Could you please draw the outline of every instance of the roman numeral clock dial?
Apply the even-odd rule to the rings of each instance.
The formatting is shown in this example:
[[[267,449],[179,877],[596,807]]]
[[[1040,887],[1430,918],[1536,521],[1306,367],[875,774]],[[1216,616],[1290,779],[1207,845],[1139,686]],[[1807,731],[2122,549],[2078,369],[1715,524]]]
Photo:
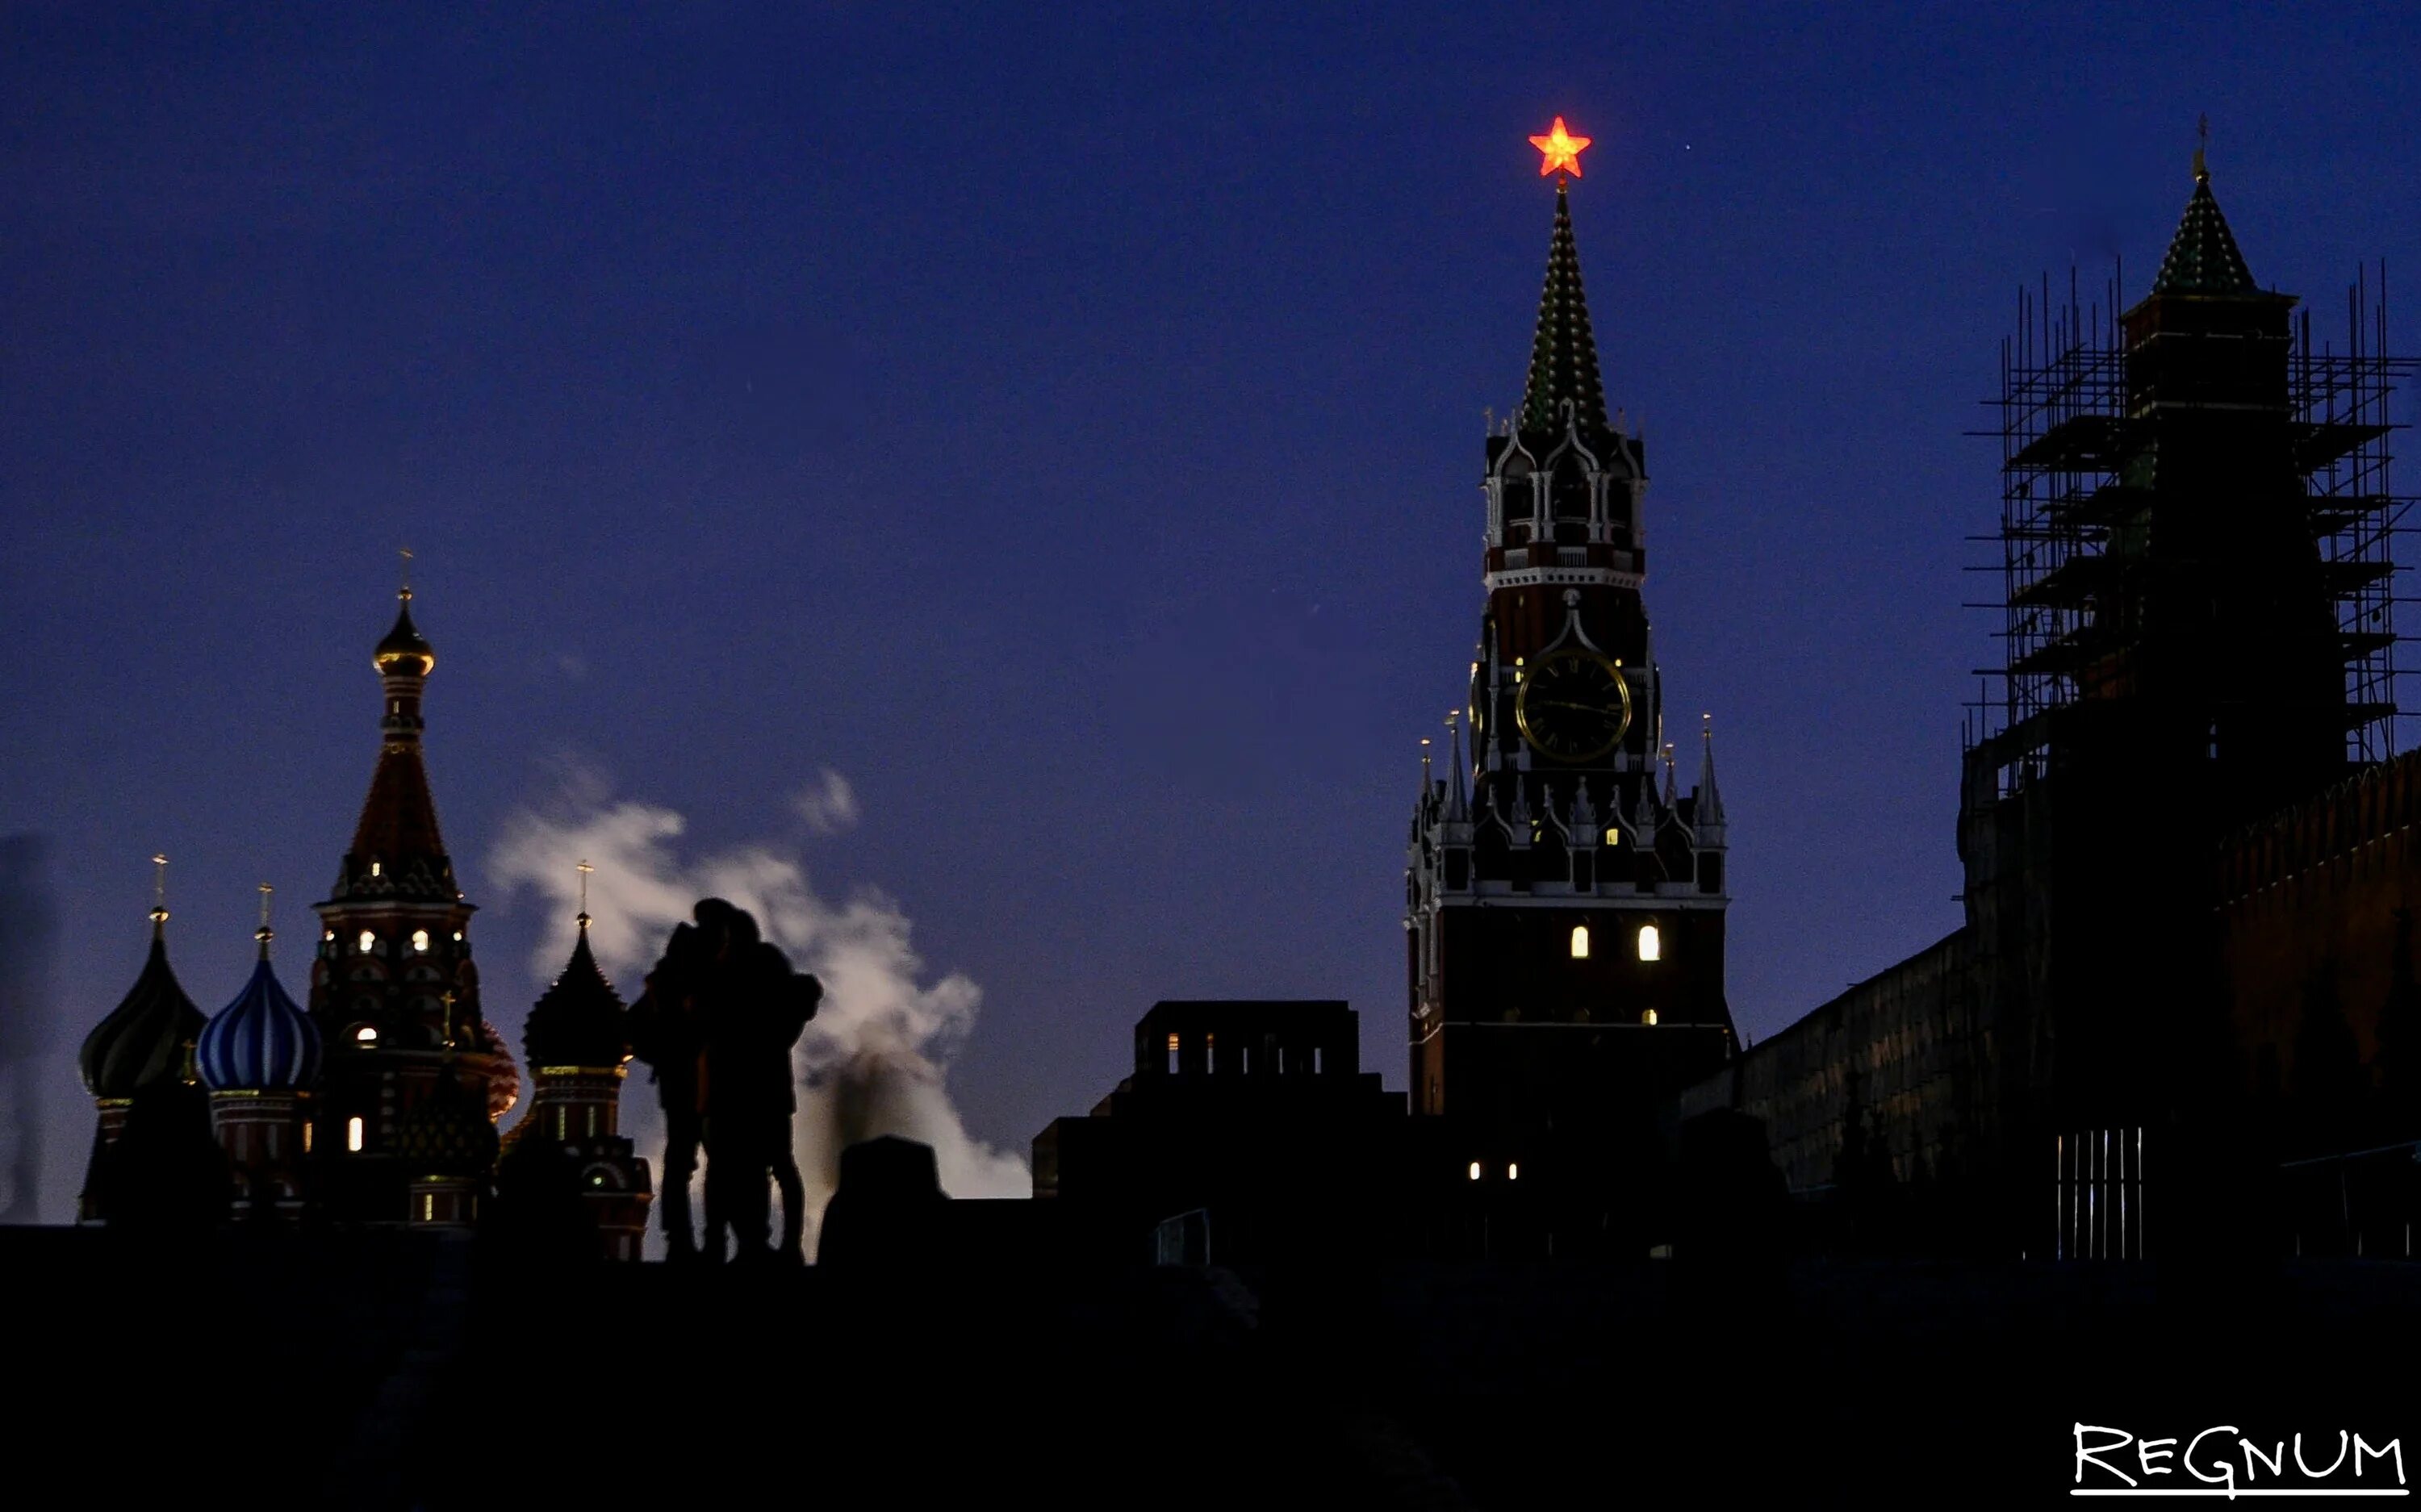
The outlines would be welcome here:
[[[1621,669],[1610,659],[1575,647],[1548,652],[1523,673],[1515,702],[1515,719],[1524,739],[1538,752],[1556,761],[1576,764],[1598,760],[1614,750],[1627,731],[1632,718],[1631,694]]]

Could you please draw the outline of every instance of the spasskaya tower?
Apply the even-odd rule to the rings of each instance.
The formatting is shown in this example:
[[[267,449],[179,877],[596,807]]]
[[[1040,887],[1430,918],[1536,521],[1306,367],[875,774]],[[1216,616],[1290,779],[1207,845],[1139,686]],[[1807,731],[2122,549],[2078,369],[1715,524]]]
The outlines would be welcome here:
[[[1407,917],[1412,1105],[1429,1120],[1437,1164],[1433,1223],[1493,1253],[1632,1254],[1648,1232],[1670,1093],[1721,1065],[1734,1035],[1724,989],[1726,831],[1706,722],[1690,741],[1697,783],[1683,792],[1642,588],[1648,566],[1645,446],[1637,430],[1610,422],[1580,272],[1568,188],[1588,138],[1570,136],[1560,117],[1537,145],[1558,181],[1547,270],[1522,404],[1485,439],[1483,582],[1487,596],[1464,707],[1449,719],[1444,775],[1425,770],[1410,837]]]

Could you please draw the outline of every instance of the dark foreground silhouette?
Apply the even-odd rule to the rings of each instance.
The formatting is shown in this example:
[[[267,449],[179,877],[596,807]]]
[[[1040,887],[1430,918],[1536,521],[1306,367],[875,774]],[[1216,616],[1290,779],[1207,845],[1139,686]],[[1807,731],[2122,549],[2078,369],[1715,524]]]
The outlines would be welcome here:
[[[668,1134],[657,1205],[671,1258],[726,1258],[741,1260],[801,1259],[804,1196],[790,1138],[796,1104],[791,1052],[820,1002],[823,987],[814,975],[794,972],[783,951],[762,939],[754,916],[720,898],[697,902],[691,923],[677,927],[630,1013],[633,1053],[651,1068]],[[706,1233],[702,1251],[694,1229],[688,1192],[703,1149],[706,1159]],[[783,1220],[779,1242],[769,1243],[769,1181],[782,1195]]]
[[[407,1234],[260,1234],[242,1227],[177,1247],[94,1230],[0,1230],[0,1269],[13,1287],[0,1357],[10,1389],[9,1466],[24,1485],[74,1483],[93,1504],[128,1504],[148,1489],[273,1484],[280,1505],[441,1509],[556,1504],[1502,1508],[1734,1502],[1793,1506],[2055,1505],[2073,1483],[2071,1425],[2083,1421],[2156,1437],[2237,1424],[2257,1438],[2301,1432],[2323,1460],[2341,1427],[2417,1447],[2397,1370],[2421,1338],[2421,1268],[2393,1262],[2312,1261],[2223,1275],[2137,1265],[1802,1261],[1756,1275],[1687,1264],[1383,1263],[1247,1273],[1078,1261],[1037,1242],[1027,1203],[943,1202],[918,1218],[930,1247],[916,1267],[587,1266],[554,1273],[490,1263],[477,1245]]]

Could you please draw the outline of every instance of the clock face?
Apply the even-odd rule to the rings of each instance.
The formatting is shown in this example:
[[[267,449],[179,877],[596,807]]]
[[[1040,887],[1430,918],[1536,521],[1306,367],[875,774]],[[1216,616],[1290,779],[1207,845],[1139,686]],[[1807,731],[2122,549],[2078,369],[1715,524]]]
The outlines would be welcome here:
[[[1578,647],[1551,652],[1523,673],[1516,701],[1515,713],[1522,734],[1537,751],[1554,759],[1573,764],[1599,759],[1614,750],[1627,730],[1632,717],[1630,690],[1621,669],[1606,658]]]

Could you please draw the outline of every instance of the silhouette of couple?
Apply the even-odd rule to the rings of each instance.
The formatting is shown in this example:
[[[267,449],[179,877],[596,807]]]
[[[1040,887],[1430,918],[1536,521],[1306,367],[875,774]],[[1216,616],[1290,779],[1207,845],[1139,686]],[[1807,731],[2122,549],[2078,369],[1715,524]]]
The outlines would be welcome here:
[[[695,1259],[701,1254],[692,1227],[689,1190],[702,1147],[706,1155],[704,1257],[725,1259],[726,1233],[736,1260],[802,1260],[804,1187],[791,1146],[791,1122],[796,1105],[790,1053],[823,995],[818,977],[794,971],[781,949],[763,940],[751,914],[717,897],[697,902],[691,924],[678,925],[631,1012],[633,1052],[652,1068],[666,1124],[666,1149],[659,1202],[671,1260]],[[771,1182],[782,1193],[783,1224],[778,1248],[769,1247]]]

